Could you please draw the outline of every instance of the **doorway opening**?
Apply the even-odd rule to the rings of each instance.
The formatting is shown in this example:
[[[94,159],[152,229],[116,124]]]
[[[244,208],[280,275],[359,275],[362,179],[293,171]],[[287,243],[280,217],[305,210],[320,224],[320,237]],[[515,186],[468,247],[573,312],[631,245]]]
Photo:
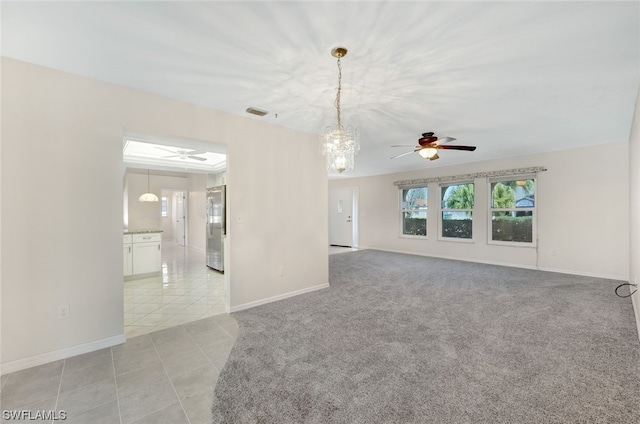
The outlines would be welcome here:
[[[199,225],[199,217],[204,214],[206,206],[206,189],[216,181],[226,178],[226,145],[189,140],[132,134],[126,134],[123,140],[123,198],[124,228],[126,233],[149,232],[156,233],[161,242],[158,252],[160,256],[157,272],[144,275],[128,275],[123,284],[125,337],[129,338],[223,313],[229,312],[229,283],[227,275],[217,273],[206,266],[205,255],[206,230],[204,221]],[[138,199],[140,189],[153,192],[160,200],[154,203],[140,203]]]
[[[188,209],[187,192],[183,190],[163,190],[161,199],[162,229],[162,241],[169,243],[173,243],[179,246],[188,246]]]

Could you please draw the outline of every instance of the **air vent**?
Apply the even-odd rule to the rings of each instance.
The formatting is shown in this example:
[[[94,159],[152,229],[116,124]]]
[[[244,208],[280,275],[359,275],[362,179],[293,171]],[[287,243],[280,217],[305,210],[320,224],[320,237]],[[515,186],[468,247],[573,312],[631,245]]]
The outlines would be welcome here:
[[[260,116],[265,116],[269,112],[258,108],[252,107],[250,107],[246,109],[246,112],[249,113]]]

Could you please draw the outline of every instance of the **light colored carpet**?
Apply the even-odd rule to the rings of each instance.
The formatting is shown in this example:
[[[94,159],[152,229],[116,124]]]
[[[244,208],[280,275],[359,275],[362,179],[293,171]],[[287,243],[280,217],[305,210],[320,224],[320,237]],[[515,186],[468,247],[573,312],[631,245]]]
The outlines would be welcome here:
[[[640,411],[640,349],[630,299],[621,299],[613,294],[618,281],[366,250],[330,256],[330,288],[232,314],[240,326],[240,334],[216,385],[213,407],[213,423],[639,423]]]

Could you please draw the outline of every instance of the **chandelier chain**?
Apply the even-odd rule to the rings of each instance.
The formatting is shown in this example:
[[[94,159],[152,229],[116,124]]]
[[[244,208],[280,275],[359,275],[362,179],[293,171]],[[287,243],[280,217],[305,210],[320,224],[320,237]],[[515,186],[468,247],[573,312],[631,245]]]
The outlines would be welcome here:
[[[329,172],[336,171],[340,173],[353,170],[354,166],[355,156],[359,150],[360,146],[359,139],[359,130],[349,125],[344,128],[341,117],[342,68],[341,59],[347,54],[347,49],[343,47],[336,47],[330,53],[337,59],[338,77],[338,85],[334,103],[337,115],[337,126],[328,126],[325,131],[320,137],[320,152],[327,157],[327,168]]]
[[[337,112],[337,118],[338,128],[342,128],[341,119],[341,110],[340,105],[341,95],[341,91],[342,85],[341,87],[342,74],[341,59],[341,55],[338,55],[337,61],[338,73],[338,87],[336,97],[334,104]]]

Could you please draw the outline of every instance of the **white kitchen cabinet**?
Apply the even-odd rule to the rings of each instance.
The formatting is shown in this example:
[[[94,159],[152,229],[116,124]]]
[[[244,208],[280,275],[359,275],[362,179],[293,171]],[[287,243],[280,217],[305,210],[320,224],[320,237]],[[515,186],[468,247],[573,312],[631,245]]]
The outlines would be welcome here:
[[[154,233],[126,234],[123,239],[124,269],[124,275],[127,280],[134,278],[138,275],[158,274],[161,270],[161,233]],[[129,236],[129,242],[126,241]]]
[[[133,274],[133,256],[132,239],[132,235],[127,234],[123,236],[123,276],[129,276]]]

